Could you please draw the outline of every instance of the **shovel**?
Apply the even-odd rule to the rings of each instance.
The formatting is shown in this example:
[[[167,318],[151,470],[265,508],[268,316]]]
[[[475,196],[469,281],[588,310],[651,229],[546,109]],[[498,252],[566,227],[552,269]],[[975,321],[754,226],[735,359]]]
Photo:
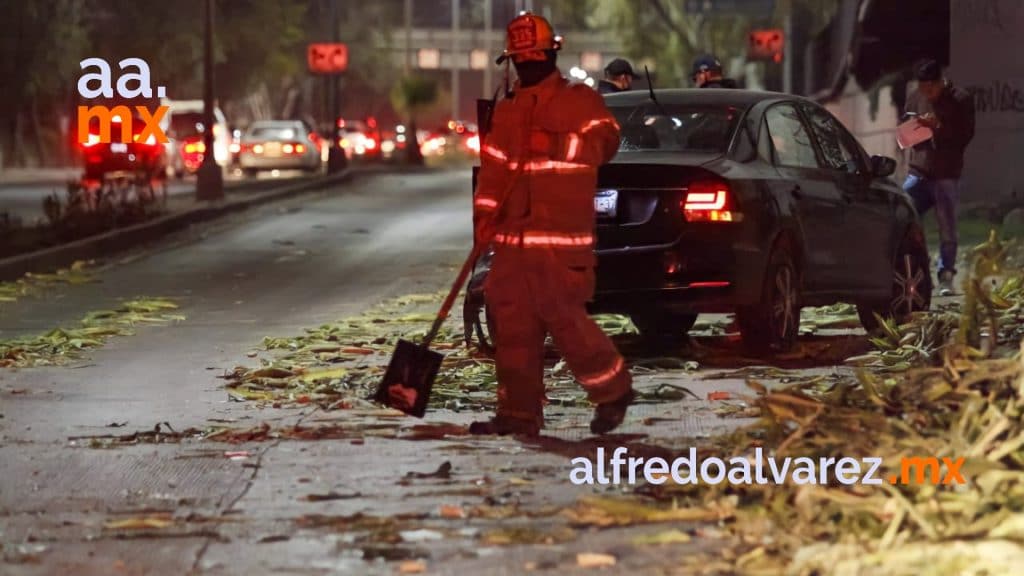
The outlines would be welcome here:
[[[443,354],[430,350],[429,346],[437,335],[444,321],[448,316],[457,296],[472,270],[484,243],[475,245],[461,269],[424,340],[419,345],[404,339],[399,339],[394,353],[374,398],[378,402],[420,418],[424,416],[434,380],[443,361]]]

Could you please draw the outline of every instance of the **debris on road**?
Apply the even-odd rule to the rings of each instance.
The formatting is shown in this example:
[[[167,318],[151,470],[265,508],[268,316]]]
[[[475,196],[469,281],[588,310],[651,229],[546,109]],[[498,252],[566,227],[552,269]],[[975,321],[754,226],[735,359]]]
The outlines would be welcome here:
[[[0,340],[0,367],[11,367],[18,368],[61,365],[80,358],[83,350],[101,347],[111,337],[133,335],[135,326],[143,324],[165,324],[185,320],[184,316],[167,312],[178,308],[177,304],[171,300],[163,298],[141,298],[126,302],[115,309],[95,311],[88,314],[83,318],[78,328],[58,328],[38,336]]]
[[[592,553],[579,553],[577,556],[577,565],[583,568],[598,568],[614,566],[616,565],[616,557],[608,554]]]
[[[104,523],[103,528],[110,530],[131,530],[162,529],[173,525],[174,521],[170,514],[152,516],[135,517],[118,520],[114,520]]]
[[[707,394],[707,401],[717,401],[728,400],[732,397],[729,392],[719,391],[712,391]]]
[[[59,284],[76,285],[94,282],[95,278],[88,268],[94,263],[90,261],[77,261],[68,268],[61,269],[54,273],[48,274],[27,273],[18,280],[6,282],[0,282],[0,303],[9,303],[14,302],[24,297],[37,296],[45,289]]]

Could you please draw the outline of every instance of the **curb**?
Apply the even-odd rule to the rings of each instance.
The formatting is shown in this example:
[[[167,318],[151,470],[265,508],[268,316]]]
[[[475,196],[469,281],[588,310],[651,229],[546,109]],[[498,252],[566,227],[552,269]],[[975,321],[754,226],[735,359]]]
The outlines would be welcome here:
[[[193,225],[269,203],[294,197],[351,179],[354,170],[348,169],[339,174],[292,184],[236,200],[229,200],[213,205],[196,207],[182,212],[170,214],[123,228],[119,228],[94,236],[84,238],[65,244],[5,258],[0,260],[0,281],[16,280],[28,273],[43,273],[69,266],[76,261],[97,259],[150,242]]]

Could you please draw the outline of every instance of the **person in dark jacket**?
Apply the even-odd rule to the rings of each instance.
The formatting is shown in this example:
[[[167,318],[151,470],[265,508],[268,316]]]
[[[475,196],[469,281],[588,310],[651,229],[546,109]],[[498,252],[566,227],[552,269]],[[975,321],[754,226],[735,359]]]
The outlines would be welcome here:
[[[691,78],[696,88],[737,88],[738,86],[735,80],[723,77],[723,69],[719,60],[711,55],[702,55],[694,61],[691,72]]]
[[[636,76],[633,71],[631,64],[626,60],[619,58],[613,60],[604,68],[605,78],[599,81],[597,89],[600,94],[607,94],[628,91],[632,89],[632,81]]]
[[[964,153],[975,132],[974,102],[970,93],[954,86],[943,76],[941,66],[934,60],[926,60],[917,66],[915,73],[919,88],[907,98],[906,111],[934,131],[933,138],[914,146],[909,153],[909,172],[903,188],[912,198],[920,215],[934,207],[940,235],[940,253],[938,277],[940,286],[940,295],[952,295],[958,239],[957,226],[957,210],[960,179],[964,162]]]

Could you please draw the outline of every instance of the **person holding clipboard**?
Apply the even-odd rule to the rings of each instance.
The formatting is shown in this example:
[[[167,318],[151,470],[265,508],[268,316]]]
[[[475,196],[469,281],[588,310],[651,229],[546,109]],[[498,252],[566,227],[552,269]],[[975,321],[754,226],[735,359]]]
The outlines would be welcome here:
[[[964,152],[974,136],[975,126],[974,104],[970,93],[954,86],[943,76],[941,67],[936,60],[925,60],[916,67],[917,90],[908,97],[906,108],[907,121],[898,128],[898,138],[901,148],[909,148],[909,173],[903,187],[912,198],[919,214],[923,215],[934,206],[940,236],[939,280],[940,296],[953,295],[958,237],[957,228],[957,210],[960,180],[964,161]]]

